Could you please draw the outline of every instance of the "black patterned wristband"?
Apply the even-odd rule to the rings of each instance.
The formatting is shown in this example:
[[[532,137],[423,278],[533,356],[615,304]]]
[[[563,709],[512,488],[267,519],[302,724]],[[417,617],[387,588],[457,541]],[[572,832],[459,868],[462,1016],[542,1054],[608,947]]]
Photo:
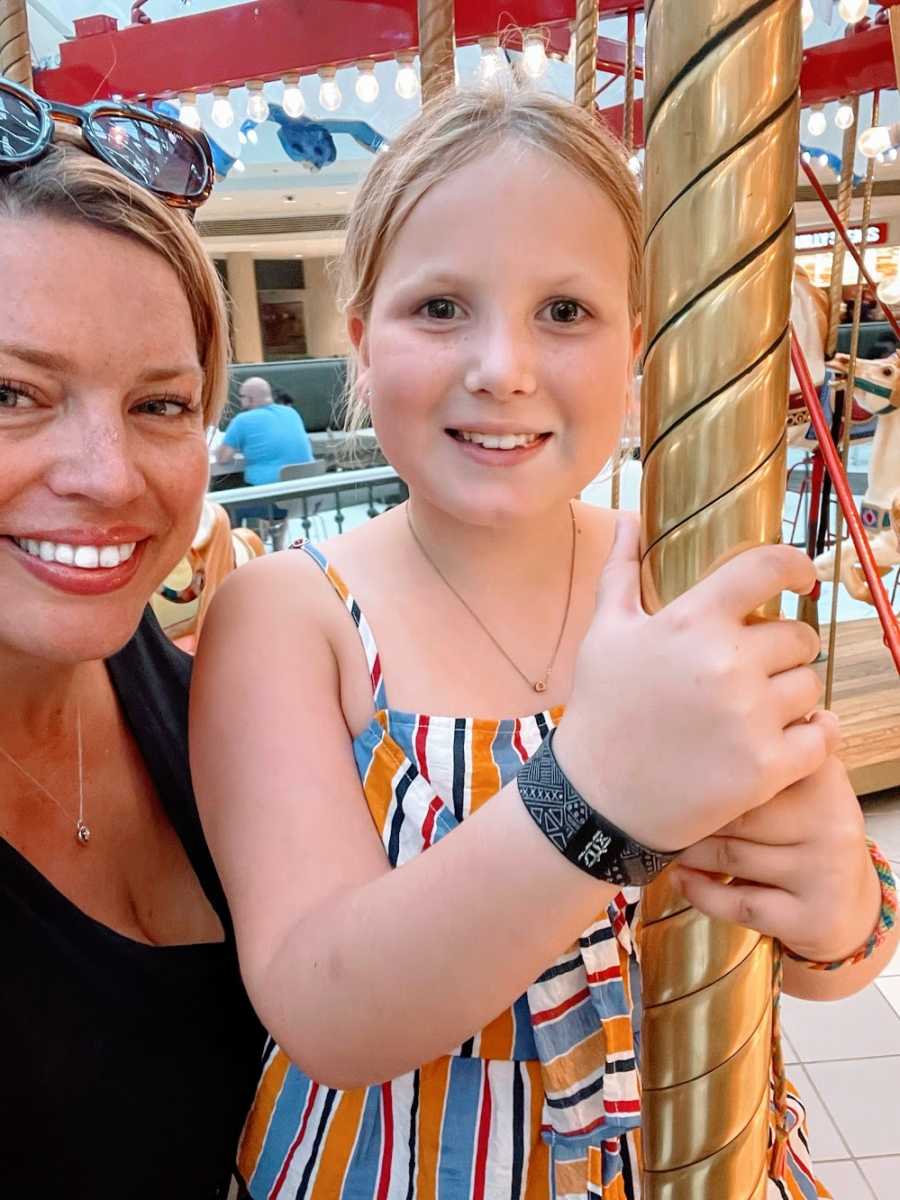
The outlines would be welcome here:
[[[525,807],[542,832],[568,860],[594,878],[620,886],[643,886],[652,881],[676,856],[676,852],[668,853],[653,850],[634,840],[592,808],[576,790],[561,769],[553,753],[551,732],[533,757],[517,773],[518,788]]]

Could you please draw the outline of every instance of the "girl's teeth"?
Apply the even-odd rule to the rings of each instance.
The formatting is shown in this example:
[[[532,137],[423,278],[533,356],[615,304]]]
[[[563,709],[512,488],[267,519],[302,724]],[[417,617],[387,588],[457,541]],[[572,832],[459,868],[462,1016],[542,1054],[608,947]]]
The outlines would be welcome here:
[[[113,568],[128,560],[134,552],[136,543],[125,543],[105,546],[61,544],[33,539],[15,539],[18,545],[29,554],[46,562],[55,562],[84,569]]]
[[[521,446],[530,445],[538,439],[536,434],[517,434],[493,435],[469,431],[464,431],[460,434],[463,440],[481,445],[485,448],[492,449],[509,450]]]

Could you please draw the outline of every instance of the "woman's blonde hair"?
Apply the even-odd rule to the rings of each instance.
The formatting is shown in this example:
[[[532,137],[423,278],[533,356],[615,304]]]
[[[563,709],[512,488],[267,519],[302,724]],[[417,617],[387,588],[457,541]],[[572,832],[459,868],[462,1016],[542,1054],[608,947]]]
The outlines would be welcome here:
[[[56,142],[38,162],[0,179],[0,218],[46,217],[80,222],[132,238],[162,256],[173,270],[187,298],[192,315],[198,355],[203,372],[202,405],[206,425],[216,424],[227,394],[229,346],[228,318],[223,291],[216,271],[186,215],[173,208],[80,148],[75,135],[58,129]]]
[[[339,299],[344,312],[368,316],[383,262],[401,226],[424,193],[458,169],[510,139],[552,155],[598,186],[617,208],[626,230],[630,261],[628,304],[633,321],[638,317],[640,302],[642,231],[640,196],[624,149],[600,118],[558,97],[513,83],[448,92],[411,122],[373,164],[361,186],[350,217],[340,274]],[[365,422],[366,404],[356,391],[356,361],[352,353],[348,362],[347,427],[355,431]]]

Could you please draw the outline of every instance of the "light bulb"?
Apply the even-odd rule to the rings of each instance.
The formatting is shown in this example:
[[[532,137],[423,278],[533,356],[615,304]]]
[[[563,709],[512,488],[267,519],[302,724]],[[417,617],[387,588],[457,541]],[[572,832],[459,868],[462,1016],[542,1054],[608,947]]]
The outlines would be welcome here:
[[[240,159],[236,159],[233,164],[233,170],[239,173],[243,173],[246,170],[244,162]]]
[[[229,88],[213,88],[215,98],[212,105],[211,114],[211,119],[216,126],[223,129],[229,128],[234,123],[234,111],[229,98]]]
[[[888,161],[893,162],[897,160],[898,156],[898,149],[895,147],[891,147],[886,156]]]
[[[534,79],[539,78],[546,72],[547,66],[546,48],[543,36],[536,31],[525,35],[523,41],[523,55],[522,64],[525,74]]]
[[[498,37],[487,37],[479,40],[481,54],[478,71],[481,82],[486,83],[498,76],[506,67],[506,59],[500,50]]]
[[[355,92],[359,100],[365,103],[373,103],[379,95],[380,87],[374,72],[374,63],[371,59],[358,63],[358,74],[355,84]]]
[[[886,126],[873,126],[863,131],[858,140],[859,151],[867,158],[874,158],[880,153],[886,153],[891,147],[892,140],[891,129]]]
[[[283,76],[283,83],[282,106],[286,115],[291,118],[295,119],[301,116],[305,108],[305,102],[299,83],[300,77],[298,73],[290,73]]]
[[[838,12],[841,18],[848,23],[853,24],[861,20],[865,17],[868,10],[869,0],[839,0],[838,8]]]
[[[877,293],[878,297],[883,303],[889,307],[900,305],[900,275],[896,275],[883,281],[877,285]]]
[[[640,158],[636,155],[632,155],[628,160],[627,165],[632,174],[636,176],[640,174],[642,165]]]
[[[246,85],[249,92],[246,109],[247,117],[259,124],[263,122],[269,117],[269,106],[263,91],[264,83],[257,81],[248,81]]]
[[[809,164],[811,161],[811,155],[809,151],[804,150],[801,155],[801,157],[805,163]]]
[[[255,128],[251,127],[246,131],[246,139],[251,144],[257,144],[258,140],[258,134]]]
[[[879,152],[875,157],[877,163],[883,164],[887,161],[884,152]]]
[[[180,99],[179,118],[181,123],[189,128],[197,130],[201,129],[201,120],[194,93],[183,93]]]
[[[239,143],[244,146],[247,142],[247,136],[241,129],[238,134]]]
[[[853,107],[849,104],[843,103],[839,105],[835,117],[835,124],[838,129],[846,131],[853,125],[855,119]]]
[[[821,106],[814,106],[810,112],[807,123],[807,127],[810,134],[815,137],[822,135],[825,131],[827,124],[826,116]]]
[[[398,67],[395,83],[395,91],[401,98],[409,100],[415,97],[419,89],[419,80],[413,62],[414,58],[413,54],[402,54],[397,57]]]
[[[319,105],[327,111],[334,112],[340,108],[342,101],[342,94],[335,77],[336,71],[335,67],[324,67],[319,70],[319,76],[321,81],[319,93]]]
[[[801,13],[802,29],[805,32],[813,22],[815,15],[812,3],[812,0],[803,0],[801,8]]]
[[[820,166],[825,167],[829,165],[829,159],[828,154],[824,152],[818,155],[817,160]]]

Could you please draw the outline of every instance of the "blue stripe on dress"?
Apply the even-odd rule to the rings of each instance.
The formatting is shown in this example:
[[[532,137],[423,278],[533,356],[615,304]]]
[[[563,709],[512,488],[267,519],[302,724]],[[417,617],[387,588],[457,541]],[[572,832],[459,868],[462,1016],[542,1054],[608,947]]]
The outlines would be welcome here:
[[[512,1009],[515,1031],[512,1054],[513,1059],[519,1061],[537,1061],[538,1055],[528,1002],[527,994],[523,994],[516,1001]]]
[[[461,822],[464,817],[464,804],[466,773],[466,763],[467,721],[464,717],[454,720],[452,796],[454,812],[457,821]]]
[[[444,1116],[441,1133],[438,1172],[437,1200],[466,1200],[470,1196],[483,1077],[486,1066],[485,1060],[453,1057],[450,1062]]]
[[[376,1195],[381,1154],[382,1138],[381,1099],[380,1087],[370,1087],[367,1092],[356,1141],[346,1173],[343,1187],[340,1192],[340,1200],[371,1200]]]
[[[403,803],[407,792],[411,784],[418,774],[411,762],[406,771],[394,786],[394,793],[395,805],[391,823],[388,845],[388,856],[391,866],[396,866],[399,858],[400,840],[405,814]]]
[[[309,1187],[335,1103],[337,1093],[334,1089],[328,1088],[326,1094],[325,1099],[315,1135],[312,1148],[295,1195],[295,1200],[306,1200]]]
[[[253,1196],[265,1196],[270,1192],[293,1142],[297,1135],[299,1126],[298,1115],[304,1112],[310,1087],[310,1080],[298,1071],[296,1067],[290,1066],[273,1109],[269,1125],[256,1168],[247,1183],[248,1188]]]
[[[498,725],[497,731],[492,743],[492,758],[500,776],[503,787],[515,776],[522,765],[521,758],[514,745],[514,738],[516,730],[516,722],[512,720],[501,720]]]

